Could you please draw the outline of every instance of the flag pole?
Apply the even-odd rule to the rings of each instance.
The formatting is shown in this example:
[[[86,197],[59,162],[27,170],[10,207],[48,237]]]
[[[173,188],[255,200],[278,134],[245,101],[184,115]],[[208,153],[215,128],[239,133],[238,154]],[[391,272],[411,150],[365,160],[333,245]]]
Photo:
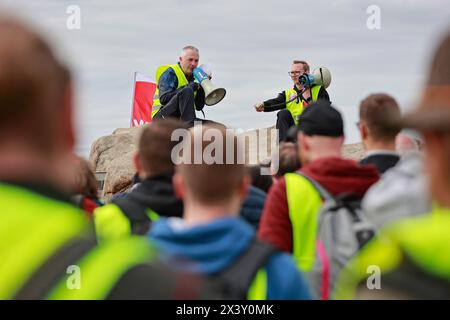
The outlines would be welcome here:
[[[132,127],[133,115],[134,104],[135,96],[136,82],[136,78],[137,72],[134,72],[133,83],[132,98],[130,112],[130,128]]]

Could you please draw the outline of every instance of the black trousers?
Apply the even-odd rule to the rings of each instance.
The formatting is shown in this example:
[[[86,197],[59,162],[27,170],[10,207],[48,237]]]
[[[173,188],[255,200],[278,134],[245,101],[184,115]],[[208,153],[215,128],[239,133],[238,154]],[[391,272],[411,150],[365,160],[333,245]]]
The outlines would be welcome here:
[[[194,92],[190,87],[186,86],[179,91],[166,105],[162,106],[160,110],[155,114],[154,118],[162,118],[175,117],[185,122],[190,126],[193,126],[196,119],[195,109],[194,104]]]
[[[279,130],[279,142],[286,141],[288,137],[288,133],[289,129],[295,126],[294,120],[290,112],[286,109],[281,109],[277,114],[276,128]]]

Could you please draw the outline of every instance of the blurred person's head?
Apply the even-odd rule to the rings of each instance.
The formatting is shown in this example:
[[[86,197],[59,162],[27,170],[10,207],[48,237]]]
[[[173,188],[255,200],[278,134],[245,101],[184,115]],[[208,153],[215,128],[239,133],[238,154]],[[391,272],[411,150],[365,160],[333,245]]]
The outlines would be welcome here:
[[[134,158],[134,162],[138,177],[143,180],[153,176],[174,170],[174,163],[171,157],[173,148],[177,145],[177,141],[172,141],[172,133],[178,129],[187,129],[187,125],[185,123],[173,118],[169,118],[167,119],[155,119],[149,124],[145,126],[140,136],[138,146],[138,150]]]
[[[91,198],[98,198],[98,184],[93,171],[91,163],[84,158],[78,156],[74,156],[74,168],[75,166],[74,192],[80,194],[84,195]]]
[[[367,97],[360,103],[359,112],[359,123],[358,125],[363,145],[366,151],[377,150],[388,150],[395,151],[395,139],[400,130],[386,127],[385,124],[386,119],[398,119],[400,116],[400,109],[394,98],[389,95],[381,93],[376,94],[372,94]]]
[[[252,166],[248,166],[247,168],[247,172],[250,177],[250,181],[251,185],[267,193],[272,185],[272,179],[271,175],[261,174],[262,166],[260,165],[254,165]]]
[[[300,158],[298,152],[298,147],[296,143],[288,142],[281,142],[279,146],[278,151],[274,153],[274,156],[279,158],[278,163],[278,170],[273,169],[272,173],[275,178],[279,178],[284,176],[287,173],[295,172],[301,168]]]
[[[0,16],[0,165],[0,179],[35,181],[48,183],[55,186],[68,188],[70,184],[70,160],[75,142],[72,113],[73,106],[70,74],[68,70],[57,58],[45,40],[30,27],[13,18]]]
[[[396,147],[396,151],[402,156],[411,152],[418,152],[422,151],[423,143],[423,139],[421,135],[416,130],[411,130],[403,129],[396,137],[395,141]]]
[[[401,122],[404,127],[414,128],[420,131],[424,137],[425,145],[425,164],[428,174],[432,198],[438,206],[450,208],[450,33],[447,33],[445,38],[438,48],[433,59],[428,80],[423,92],[422,98],[416,111],[404,117]]]
[[[176,166],[176,171],[173,181],[175,193],[184,201],[184,218],[187,223],[192,224],[210,221],[214,219],[238,214],[242,203],[246,196],[249,185],[249,178],[245,171],[245,164],[238,164],[238,153],[243,152],[241,145],[235,135],[227,135],[223,126],[209,125],[196,126],[190,129],[189,133],[182,143],[183,151],[182,162]],[[210,141],[203,141],[204,134],[209,137],[214,136],[214,142],[217,147],[211,150]],[[209,161],[205,158],[205,154],[214,154],[216,161]],[[221,141],[223,143],[216,143],[216,139]]]
[[[315,160],[326,157],[341,157],[341,149],[344,141],[343,120],[340,112],[331,106],[329,102],[319,100],[306,108],[300,116],[298,127],[298,143],[300,161],[303,166]]]

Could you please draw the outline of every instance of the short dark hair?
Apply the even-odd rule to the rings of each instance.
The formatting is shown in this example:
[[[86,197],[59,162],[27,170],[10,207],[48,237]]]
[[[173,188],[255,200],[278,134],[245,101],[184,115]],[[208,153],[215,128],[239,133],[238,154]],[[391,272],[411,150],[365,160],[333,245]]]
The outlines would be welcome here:
[[[76,175],[75,180],[76,186],[74,191],[82,194],[89,197],[98,198],[98,190],[97,181],[94,174],[91,163],[84,158],[79,156],[75,156],[75,173]]]
[[[294,64],[302,64],[305,72],[308,73],[310,72],[310,67],[308,63],[306,61],[302,60],[295,60],[291,63]]]
[[[174,169],[174,164],[171,158],[172,149],[177,145],[178,141],[171,141],[171,137],[174,130],[182,128],[187,130],[188,126],[183,122],[170,117],[166,119],[155,119],[143,129],[140,138],[138,147],[141,164],[144,170],[154,174],[160,173]]]
[[[301,164],[298,152],[298,148],[297,144],[290,142],[282,142],[279,146],[279,150],[278,154],[279,160],[279,165],[278,172],[274,175],[277,177],[281,177],[285,175],[283,174],[294,172],[301,168]]]
[[[262,175],[261,172],[261,168],[264,166],[258,165],[247,166],[247,173],[250,177],[252,186],[253,186],[262,190],[266,193],[268,193],[270,188],[272,185],[272,179],[270,175]]]
[[[400,130],[400,129],[387,126],[385,124],[387,120],[394,121],[398,120],[400,117],[400,109],[395,99],[390,95],[382,93],[371,94],[362,101],[360,105],[359,112],[360,120],[364,122],[369,129],[371,137],[374,139],[384,141],[393,141]]]

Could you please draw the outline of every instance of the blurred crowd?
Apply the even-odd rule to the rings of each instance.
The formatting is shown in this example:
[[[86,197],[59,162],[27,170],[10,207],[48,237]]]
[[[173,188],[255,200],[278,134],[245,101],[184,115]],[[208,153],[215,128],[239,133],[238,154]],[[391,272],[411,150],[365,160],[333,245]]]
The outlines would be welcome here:
[[[60,60],[46,41],[29,26],[11,17],[0,18],[0,299],[321,299],[450,299],[450,165],[450,32],[438,46],[428,71],[428,81],[423,84],[421,98],[413,112],[404,115],[394,97],[384,93],[371,94],[360,103],[358,126],[365,154],[359,162],[342,157],[344,124],[341,112],[327,100],[318,100],[308,105],[299,117],[293,139],[282,141],[270,160],[258,166],[245,166],[236,159],[241,146],[236,136],[227,134],[225,126],[212,122],[193,127],[175,118],[157,118],[143,128],[133,161],[136,173],[133,188],[105,203],[100,200],[91,164],[72,153],[76,139],[73,120],[74,92],[71,72]],[[206,134],[221,141],[214,152],[225,160],[214,163],[197,163],[195,155],[212,151]],[[179,161],[174,161],[172,152],[179,142],[172,139],[173,132],[179,129],[185,132]],[[262,174],[262,167],[270,168],[271,175]]]

